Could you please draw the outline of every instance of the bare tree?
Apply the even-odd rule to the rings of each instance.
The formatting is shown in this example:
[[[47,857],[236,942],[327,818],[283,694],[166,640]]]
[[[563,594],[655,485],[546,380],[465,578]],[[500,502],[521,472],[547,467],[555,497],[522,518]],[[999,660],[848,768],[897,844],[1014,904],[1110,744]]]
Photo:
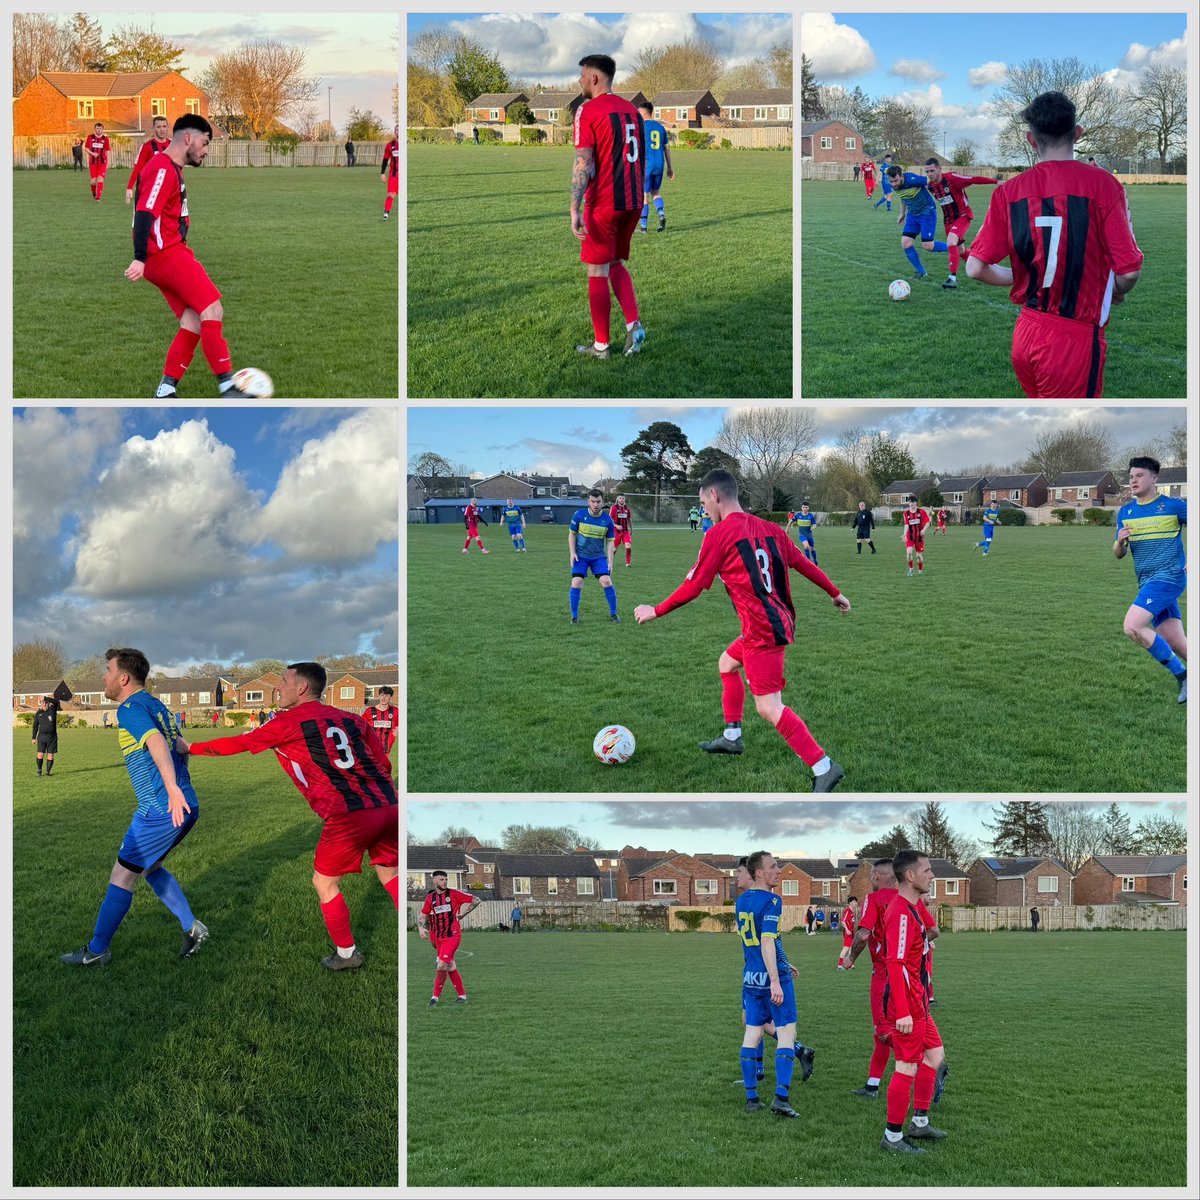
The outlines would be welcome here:
[[[742,477],[749,491],[748,499],[752,507],[769,508],[774,491],[788,473],[797,473],[807,466],[817,439],[817,424],[811,410],[779,407],[734,409],[727,412],[715,441],[715,445],[742,463]]]
[[[408,61],[421,67],[435,75],[444,75],[451,61],[465,40],[464,36],[442,27],[432,26],[423,30],[410,41],[408,47]]]
[[[894,99],[889,98],[882,103],[877,112],[879,133],[884,145],[896,155],[898,163],[923,161],[934,150],[934,134],[931,108],[927,105],[903,105]]]
[[[318,98],[321,88],[321,79],[305,74],[305,47],[268,39],[244,43],[235,49],[214,57],[198,83],[209,95],[213,109],[223,116],[241,117],[250,136],[257,141],[267,135],[275,124]]]
[[[793,88],[793,48],[790,40],[784,40],[773,45],[768,52],[767,58],[772,73],[774,86],[780,88]]]
[[[855,426],[842,430],[837,436],[834,443],[838,456],[856,471],[864,473],[870,448],[871,431],[864,426]]]
[[[451,476],[457,473],[452,464],[445,456],[432,451],[426,451],[415,457],[412,461],[412,470],[415,475],[435,478],[443,476]]]
[[[1165,455],[1167,464],[1186,468],[1187,462],[1187,433],[1186,426],[1182,421],[1171,428],[1166,437]]]
[[[650,46],[640,51],[634,60],[632,72],[620,83],[621,91],[641,90],[652,99],[658,92],[681,90],[707,90],[725,71],[725,60],[713,46],[702,39],[688,38],[684,42],[665,46]]]
[[[1076,872],[1086,859],[1103,851],[1105,836],[1104,819],[1092,806],[1074,803],[1053,803],[1045,804],[1046,825],[1050,836],[1049,852],[1063,863],[1072,873]]]
[[[1051,484],[1063,472],[1108,468],[1114,458],[1117,447],[1110,432],[1097,421],[1084,420],[1067,429],[1043,432],[1035,440],[1023,465],[1024,471],[1044,473]]]
[[[712,93],[719,103],[724,103],[724,97],[728,91],[750,89],[763,89],[772,87],[772,74],[770,65],[765,59],[755,58],[733,67],[729,67],[711,86]]]
[[[1183,68],[1159,65],[1152,65],[1144,71],[1132,100],[1137,130],[1151,138],[1159,160],[1159,171],[1165,174],[1169,154],[1172,148],[1186,146],[1187,124],[1187,74]]]
[[[12,16],[13,26],[13,96],[17,95],[40,72],[78,70],[77,46],[67,22],[61,22],[51,13],[16,13]]]
[[[58,679],[62,677],[67,665],[67,657],[61,644],[49,638],[38,638],[33,641],[16,645],[13,649],[13,680],[15,684],[38,680]]]

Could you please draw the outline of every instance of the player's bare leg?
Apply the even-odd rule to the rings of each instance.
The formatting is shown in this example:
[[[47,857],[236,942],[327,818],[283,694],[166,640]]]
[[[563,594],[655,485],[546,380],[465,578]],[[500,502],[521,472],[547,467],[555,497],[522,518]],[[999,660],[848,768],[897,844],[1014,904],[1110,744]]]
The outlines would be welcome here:
[[[375,864],[374,867],[379,881],[392,898],[395,906],[398,911],[398,868]]]
[[[782,691],[754,696],[756,711],[766,720],[773,725],[790,747],[813,772],[813,792],[831,792],[844,777],[844,769],[830,758],[812,736],[803,720],[782,702]]]
[[[330,876],[313,871],[312,882],[320,903],[322,917],[337,953],[321,960],[322,965],[332,971],[356,969],[364,965],[365,960],[356,948],[351,931],[349,911],[344,897],[340,891],[340,876]]]
[[[1158,662],[1172,673],[1179,682],[1178,703],[1187,703],[1187,643],[1182,621],[1176,618],[1166,618],[1155,628],[1152,616],[1147,610],[1136,604],[1129,607],[1122,628],[1127,637],[1143,648]]]

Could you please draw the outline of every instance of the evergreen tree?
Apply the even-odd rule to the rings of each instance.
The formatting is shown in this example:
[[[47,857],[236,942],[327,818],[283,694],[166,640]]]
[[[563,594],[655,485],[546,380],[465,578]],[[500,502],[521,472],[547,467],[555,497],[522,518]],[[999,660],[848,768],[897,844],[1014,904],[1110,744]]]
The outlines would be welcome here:
[[[1041,802],[1012,801],[1004,803],[1000,809],[992,809],[995,824],[984,823],[984,827],[993,833],[993,848],[996,854],[1003,856],[1030,857],[1045,853],[1052,840],[1047,821],[1046,805]]]
[[[657,421],[639,432],[637,438],[621,450],[628,479],[642,481],[653,488],[655,498],[654,517],[655,523],[659,520],[662,495],[683,487],[687,479],[687,470],[694,453],[683,430],[672,422]]]
[[[1110,855],[1122,855],[1132,853],[1134,840],[1129,817],[1114,801],[1108,807],[1101,818],[1102,827],[1101,844],[1103,853]]]
[[[890,831],[879,838],[867,843],[856,852],[856,857],[867,860],[873,860],[886,857],[893,857],[902,849],[910,848],[910,838],[902,825],[896,825]]]
[[[821,103],[817,85],[813,76],[812,65],[807,56],[802,53],[801,60],[801,115],[802,121],[815,121],[824,119],[825,111]]]

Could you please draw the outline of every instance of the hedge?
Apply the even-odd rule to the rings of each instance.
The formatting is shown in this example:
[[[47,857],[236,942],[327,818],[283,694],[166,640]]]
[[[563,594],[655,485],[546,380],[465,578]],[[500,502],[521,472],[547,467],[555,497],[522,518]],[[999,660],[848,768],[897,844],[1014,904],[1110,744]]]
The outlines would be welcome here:
[[[1058,521],[1062,525],[1071,524],[1075,523],[1075,508],[1057,508],[1052,510],[1052,514]]]
[[[523,144],[537,144],[546,141],[546,131],[542,128],[522,127],[520,130],[520,142]]]
[[[1114,509],[1093,507],[1083,510],[1083,522],[1090,525],[1115,526],[1116,513]]]
[[[677,136],[679,144],[687,148],[696,149],[704,149],[709,147],[713,140],[713,135],[700,130],[690,129],[684,129],[679,131]]]
[[[433,128],[409,128],[407,141],[419,143],[453,142],[457,139],[453,129]]]

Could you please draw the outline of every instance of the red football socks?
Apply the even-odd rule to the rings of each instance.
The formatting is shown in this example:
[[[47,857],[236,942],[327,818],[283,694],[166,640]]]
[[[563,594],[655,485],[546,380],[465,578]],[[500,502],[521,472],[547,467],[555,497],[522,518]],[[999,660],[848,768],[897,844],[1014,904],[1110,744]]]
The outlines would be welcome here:
[[[887,1122],[891,1125],[903,1126],[908,1114],[913,1084],[913,1076],[894,1070],[887,1091]]]
[[[388,193],[385,199],[385,205],[384,209],[385,213],[390,213],[391,209],[392,209],[395,195],[394,193]]]
[[[104,185],[103,181],[99,181],[96,186],[96,194],[98,200],[102,197]]]
[[[609,289],[609,280],[602,276],[588,276],[588,292],[589,304],[596,343],[606,346],[610,339],[611,295]]]
[[[786,706],[776,728],[793,751],[811,768],[824,757],[824,751],[814,739],[802,719]]]
[[[460,997],[465,995],[465,988],[459,972],[456,969],[449,972],[449,978],[457,993]]]
[[[720,674],[722,689],[722,702],[723,716],[727,722],[741,722],[744,713],[745,686],[740,670],[736,670],[732,672]]]
[[[960,249],[958,243],[948,246],[949,270],[949,274],[957,274],[959,261]]]
[[[94,199],[97,198],[96,184],[94,182],[89,185],[90,191]]]
[[[383,885],[393,900],[398,911],[398,894],[399,890],[398,875],[390,880],[383,883]]]
[[[335,946],[342,948],[349,948],[355,945],[351,931],[349,910],[343,895],[339,892],[332,900],[320,903],[321,912],[328,932]]]
[[[625,559],[627,567],[631,565],[631,549],[627,547]]]
[[[231,360],[228,346],[222,334],[222,322],[218,320],[202,320],[200,338],[203,352],[213,374],[219,376],[230,371]]]
[[[609,280],[612,286],[612,290],[618,301],[627,324],[635,323],[639,319],[637,303],[632,279],[627,269],[623,263],[617,262],[610,266]]]
[[[196,347],[199,343],[201,335],[180,327],[168,350],[164,370],[165,375],[177,380],[182,378],[193,358]]]
[[[918,1067],[915,1079],[914,1100],[914,1109],[919,1112],[927,1112],[931,1105],[936,1083],[936,1069],[922,1062]]]
[[[439,998],[444,986],[446,978],[446,972],[442,971],[435,972],[435,980],[432,995],[434,999]]]
[[[869,1064],[868,1079],[881,1079],[891,1056],[890,1044],[876,1037],[874,1043],[874,1047]]]

